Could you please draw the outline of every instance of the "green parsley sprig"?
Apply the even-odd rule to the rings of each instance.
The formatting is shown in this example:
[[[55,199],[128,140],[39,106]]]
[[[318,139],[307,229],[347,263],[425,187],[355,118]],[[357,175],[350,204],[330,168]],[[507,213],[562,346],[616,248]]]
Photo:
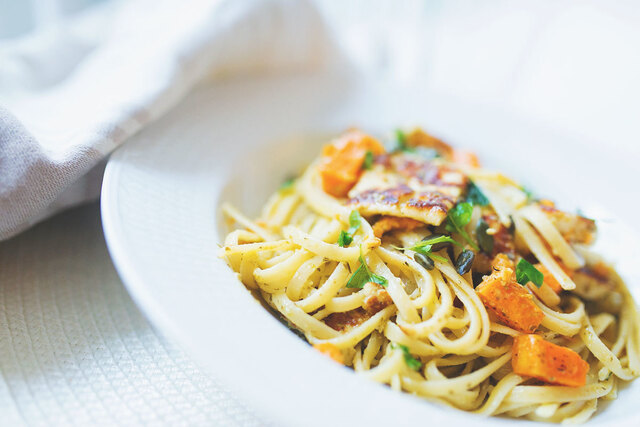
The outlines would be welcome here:
[[[455,206],[455,208],[450,210],[447,216],[446,230],[452,233],[455,232],[459,233],[469,244],[476,252],[480,250],[476,243],[473,241],[464,228],[470,221],[472,216],[473,208],[472,204],[467,202],[462,202]]]
[[[541,272],[529,262],[522,258],[521,258],[516,267],[516,279],[518,283],[524,286],[531,281],[539,288],[542,286],[544,280],[544,276],[542,272]]]
[[[530,202],[535,200],[535,196],[532,190],[524,185],[520,187],[520,188],[526,196],[527,200],[527,202]]]
[[[481,206],[485,206],[489,205],[490,201],[475,184],[473,181],[469,180],[467,187],[467,192],[466,201],[474,205]]]
[[[359,228],[361,224],[362,219],[358,211],[355,210],[350,213],[349,218],[349,227],[347,231],[342,230],[339,235],[337,243],[342,247],[346,247],[350,245],[353,241],[353,237]]]
[[[452,243],[462,247],[460,243],[448,236],[438,236],[431,239],[426,239],[410,247],[400,247],[392,246],[398,250],[410,250],[423,255],[428,256],[433,259],[443,262],[447,262],[447,259],[443,257],[432,252],[435,246],[439,243]]]
[[[363,288],[366,283],[371,282],[378,284],[384,287],[388,285],[387,279],[370,271],[364,259],[362,252],[362,247],[360,247],[360,255],[359,257],[360,265],[356,271],[352,275],[349,279],[346,285],[347,288],[356,288],[360,289]]]
[[[411,354],[408,347],[404,345],[393,342],[391,344],[391,349],[395,350],[398,349],[402,351],[405,363],[411,370],[418,371],[422,367],[422,363],[414,357]]]
[[[370,170],[372,168],[374,161],[374,153],[371,151],[367,151],[363,162],[362,169],[366,170]]]
[[[285,193],[290,191],[292,190],[295,183],[295,177],[291,177],[287,179],[286,179],[279,187],[278,191],[281,193]]]
[[[407,145],[407,138],[405,132],[400,129],[396,129],[395,132],[395,141],[396,145],[393,151],[412,151],[412,148]]]

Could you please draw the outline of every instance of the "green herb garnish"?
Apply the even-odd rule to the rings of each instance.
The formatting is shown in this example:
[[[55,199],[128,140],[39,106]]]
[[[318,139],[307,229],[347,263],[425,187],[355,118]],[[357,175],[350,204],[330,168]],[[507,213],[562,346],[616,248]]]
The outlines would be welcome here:
[[[411,152],[415,151],[414,147],[410,147],[407,143],[407,137],[404,131],[400,129],[395,129],[395,140],[393,148],[390,152],[401,152],[399,151],[407,152]]]
[[[494,245],[494,236],[487,234],[487,230],[489,229],[489,225],[482,219],[478,222],[476,229],[476,238],[478,242],[479,247],[487,254],[492,254]]]
[[[479,251],[479,248],[464,229],[465,226],[470,222],[473,210],[472,204],[467,202],[457,204],[454,209],[450,210],[447,217],[446,230],[450,232],[457,232],[465,239],[474,250]]]
[[[374,273],[370,271],[364,259],[362,252],[362,247],[360,247],[360,255],[359,257],[360,265],[356,271],[352,275],[349,279],[346,285],[347,288],[363,288],[366,283],[371,282],[378,284],[384,287],[386,287],[388,283],[387,279]]]
[[[354,235],[360,227],[362,219],[358,211],[355,210],[350,213],[349,218],[349,229],[346,231],[341,231],[337,242],[341,247],[347,247],[352,243]]]
[[[527,202],[534,200],[535,197],[534,196],[533,192],[528,188],[524,186],[521,186],[520,188],[525,194],[527,198]]]
[[[518,283],[524,286],[530,281],[532,282],[539,288],[543,285],[544,276],[542,272],[541,272],[530,263],[522,258],[518,263],[516,267],[516,279]]]
[[[372,151],[367,151],[365,155],[364,161],[362,167],[362,169],[369,170],[372,168],[374,161],[374,155]]]
[[[280,186],[278,191],[282,193],[290,191],[293,187],[295,183],[295,178],[293,177],[289,177],[291,178],[286,179]]]
[[[402,351],[406,365],[411,369],[415,371],[419,370],[422,366],[422,363],[414,357],[411,354],[407,346],[399,344],[392,342],[391,347],[393,350],[398,349]]]
[[[347,247],[348,246],[352,243],[353,239],[351,235],[349,235],[346,231],[342,230],[339,235],[337,242],[339,246],[343,247]]]
[[[443,262],[447,262],[447,259],[443,257],[432,252],[434,250],[439,250],[439,248],[435,246],[440,243],[452,243],[462,247],[460,243],[448,236],[438,236],[431,239],[426,239],[421,241],[415,245],[410,247],[400,247],[392,246],[398,250],[410,250],[423,255],[428,256],[433,259]]]
[[[470,180],[467,186],[467,192],[466,201],[474,205],[481,206],[485,206],[489,205],[490,201],[475,184],[474,182]]]
[[[413,251],[429,257],[435,260],[442,262],[447,262],[447,259],[430,251],[430,249],[422,248],[417,248],[412,250],[415,250]]]
[[[349,218],[349,222],[350,228],[349,226],[348,232],[351,234],[355,233],[358,229],[360,227],[362,218],[358,211],[354,210],[350,213]]]
[[[403,151],[407,149],[408,148],[406,135],[403,130],[397,129],[396,128],[395,134],[396,138],[396,142],[399,150]]]

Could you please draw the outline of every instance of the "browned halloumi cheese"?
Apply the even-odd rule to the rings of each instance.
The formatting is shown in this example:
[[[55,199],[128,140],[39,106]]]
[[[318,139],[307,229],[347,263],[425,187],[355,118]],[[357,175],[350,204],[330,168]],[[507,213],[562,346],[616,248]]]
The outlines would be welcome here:
[[[399,229],[401,230],[410,231],[420,227],[424,226],[424,224],[420,222],[410,218],[402,218],[391,216],[382,216],[379,220],[375,222],[372,227],[375,237],[381,238],[384,234],[390,231]]]
[[[544,200],[538,203],[539,206],[563,237],[568,243],[591,244],[594,242],[596,234],[596,226],[595,221],[577,214],[562,211],[556,208],[552,202]]]
[[[371,170],[365,171],[349,193],[348,204],[365,216],[376,215],[386,215],[409,218],[431,225],[440,225],[446,217],[448,212],[456,203],[462,194],[467,183],[466,175],[439,160],[429,160],[412,153],[400,152],[394,154],[379,156]]]
[[[573,292],[586,299],[591,300],[597,300],[605,298],[607,295],[616,290],[617,286],[615,275],[612,268],[601,261],[595,265],[583,267],[573,272],[571,277],[576,285],[576,289]]]

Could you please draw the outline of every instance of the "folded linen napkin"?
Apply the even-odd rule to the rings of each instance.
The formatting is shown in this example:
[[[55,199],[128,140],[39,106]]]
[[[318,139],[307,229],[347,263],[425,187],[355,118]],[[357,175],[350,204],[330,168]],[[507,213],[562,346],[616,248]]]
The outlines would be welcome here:
[[[106,156],[133,134],[175,105],[195,84],[204,79],[238,73],[318,66],[327,57],[330,49],[324,24],[311,1],[286,0],[128,0],[109,3],[25,39],[0,47],[0,240],[6,239],[61,209],[97,197]]]

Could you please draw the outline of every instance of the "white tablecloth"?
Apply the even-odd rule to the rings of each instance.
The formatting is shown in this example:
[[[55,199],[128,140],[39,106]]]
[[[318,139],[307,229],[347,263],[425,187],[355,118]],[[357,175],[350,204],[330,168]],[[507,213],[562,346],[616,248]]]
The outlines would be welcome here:
[[[167,342],[149,324],[135,306],[119,279],[107,252],[100,223],[98,203],[94,203],[59,215],[0,245],[0,425],[140,425],[229,425],[248,426],[265,424],[250,409],[196,367],[184,353]]]

